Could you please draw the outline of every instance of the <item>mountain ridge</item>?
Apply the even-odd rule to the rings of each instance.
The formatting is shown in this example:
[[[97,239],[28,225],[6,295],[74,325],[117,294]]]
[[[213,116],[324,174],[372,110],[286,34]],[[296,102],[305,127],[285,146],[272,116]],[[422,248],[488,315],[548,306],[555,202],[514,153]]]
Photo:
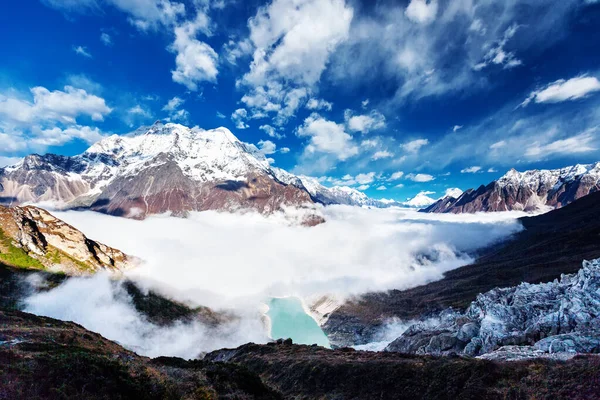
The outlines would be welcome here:
[[[104,138],[79,155],[70,157],[51,154],[27,156],[18,164],[0,169],[0,204],[10,205],[51,202],[61,208],[83,208],[120,216],[142,219],[148,215],[168,212],[183,217],[189,212],[210,210],[231,211],[251,209],[267,215],[288,206],[299,207],[315,203],[369,206],[386,206],[390,204],[370,199],[363,193],[351,188],[327,188],[313,178],[295,175],[271,165],[265,156],[254,146],[242,142],[226,128],[207,130],[186,127],[178,124],[157,122],[150,127],[142,127],[127,135],[114,135]]]
[[[600,190],[600,162],[584,165],[580,164],[552,170],[531,170],[519,172],[513,168],[500,178],[476,189],[469,189],[457,197],[446,196],[420,211],[430,213],[465,213],[499,211],[532,211],[547,208],[560,208],[586,195]]]

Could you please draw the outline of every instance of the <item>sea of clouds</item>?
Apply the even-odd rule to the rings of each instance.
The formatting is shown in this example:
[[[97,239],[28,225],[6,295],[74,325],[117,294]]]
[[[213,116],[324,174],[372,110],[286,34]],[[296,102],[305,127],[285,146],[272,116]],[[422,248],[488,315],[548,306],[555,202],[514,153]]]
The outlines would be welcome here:
[[[235,312],[240,318],[215,330],[196,323],[157,328],[137,313],[126,293],[106,273],[87,278],[74,278],[55,289],[28,297],[25,308],[33,313],[76,322],[144,355],[168,355],[196,358],[200,353],[224,347],[232,347],[251,341],[261,343],[269,339],[259,312],[261,304],[270,297],[293,296],[306,298],[329,293],[341,298],[372,291],[413,287],[442,277],[443,273],[472,261],[469,254],[523,229],[516,219],[520,213],[496,213],[465,215],[424,214],[402,209],[367,209],[344,206],[330,206],[321,209],[327,222],[312,228],[293,224],[284,215],[264,216],[254,213],[237,214],[213,212],[192,213],[187,219],[164,216],[152,216],[143,221],[130,220],[91,212],[53,212],[60,218],[84,232],[87,236],[140,258],[144,262],[124,274],[146,289],[152,289],[179,301]]]

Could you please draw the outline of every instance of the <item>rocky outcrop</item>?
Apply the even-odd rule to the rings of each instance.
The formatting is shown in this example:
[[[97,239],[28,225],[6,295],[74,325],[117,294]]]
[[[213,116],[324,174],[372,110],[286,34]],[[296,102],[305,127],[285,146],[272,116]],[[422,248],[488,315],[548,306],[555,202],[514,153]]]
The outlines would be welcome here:
[[[449,309],[439,315],[439,321],[433,325],[420,323],[413,325],[397,339],[388,346],[385,350],[407,353],[445,355],[452,353],[460,353],[471,356],[479,356],[491,353],[506,346],[529,346],[532,357],[539,353],[600,353],[600,259],[589,262],[585,261],[582,268],[577,274],[565,275],[553,282],[537,284],[524,283],[513,288],[499,288],[480,295],[463,314]],[[524,352],[521,348],[518,355],[523,356]],[[507,353],[506,347],[501,352]]]
[[[525,229],[502,243],[480,251],[474,263],[446,272],[443,279],[410,289],[367,294],[347,301],[331,313],[322,327],[333,346],[346,346],[361,345],[378,340],[378,336],[391,320],[411,321],[433,316],[450,307],[458,311],[465,311],[478,295],[498,287],[512,287],[524,282],[534,283],[550,282],[564,274],[576,273],[581,267],[582,260],[600,258],[600,191],[582,198],[564,207],[544,214],[520,219]]]
[[[470,189],[457,197],[447,196],[421,211],[433,213],[465,213],[520,210],[531,211],[546,208],[544,207],[560,208],[584,196],[600,190],[600,162],[594,164],[573,166],[555,170],[532,170],[521,173],[513,169],[499,179],[477,189]]]
[[[32,206],[20,207],[8,207],[0,206],[0,230],[2,237],[0,243],[0,260],[6,264],[18,267],[45,268],[70,274],[86,274],[104,270],[119,271],[133,266],[136,260],[120,251],[88,238],[83,233],[54,216],[45,210]]]

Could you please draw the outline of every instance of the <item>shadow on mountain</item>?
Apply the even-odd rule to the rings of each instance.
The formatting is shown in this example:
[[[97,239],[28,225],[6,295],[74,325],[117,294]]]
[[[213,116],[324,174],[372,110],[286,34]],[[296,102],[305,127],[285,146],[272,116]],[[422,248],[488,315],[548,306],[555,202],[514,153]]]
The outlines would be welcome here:
[[[18,200],[16,197],[4,196],[0,196],[0,205],[11,205],[18,202]]]
[[[249,186],[247,183],[242,181],[237,181],[229,180],[224,182],[223,182],[215,186],[218,190],[219,189],[227,191],[237,191],[244,188],[249,188]]]

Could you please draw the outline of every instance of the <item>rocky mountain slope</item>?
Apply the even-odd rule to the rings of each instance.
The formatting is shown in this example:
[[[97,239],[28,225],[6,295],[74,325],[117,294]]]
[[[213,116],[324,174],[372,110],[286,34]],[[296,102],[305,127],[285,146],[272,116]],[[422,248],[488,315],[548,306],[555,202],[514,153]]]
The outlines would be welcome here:
[[[478,295],[497,288],[516,286],[524,282],[532,283],[551,282],[564,274],[576,273],[581,267],[582,260],[600,259],[600,191],[579,199],[564,207],[545,214],[520,219],[525,229],[504,243],[482,250],[475,263],[447,272],[443,279],[404,291],[394,290],[388,292],[367,294],[344,304],[329,314],[323,328],[332,344],[339,346],[362,344],[378,340],[378,336],[387,323],[394,319],[406,321],[437,315],[446,308],[452,307],[459,311],[465,310]]]
[[[346,349],[335,351],[309,346],[299,346],[284,342],[261,345],[248,344],[232,350],[221,350],[210,354],[202,361],[163,357],[152,359],[141,357],[102,337],[75,324],[15,311],[0,310],[0,391],[0,399],[30,398],[43,399],[264,399],[426,399],[430,398],[453,399],[481,398],[492,399],[545,397],[580,399],[592,398],[600,389],[600,357],[580,356],[566,362],[535,360],[511,363],[473,359],[362,352]]]
[[[529,211],[541,209],[546,207],[557,208],[564,206],[584,196],[600,190],[600,162],[594,164],[584,165],[577,165],[554,170],[535,170],[520,172],[513,169],[499,179],[477,189],[470,189],[457,197],[447,196],[421,211],[425,212],[446,213],[470,213],[477,212],[521,210]]]
[[[265,156],[254,146],[241,142],[226,128],[207,130],[157,122],[153,126],[140,129],[126,136],[114,135],[103,139],[78,156],[66,157],[52,154],[27,156],[16,165],[0,169],[0,204],[16,205],[28,202],[39,203],[47,202],[62,208],[86,208],[114,215],[143,219],[147,215],[167,212],[182,216],[191,211],[217,210],[230,211],[252,209],[267,215],[286,206],[302,206],[310,203],[385,206],[389,204],[369,199],[364,193],[347,187],[326,188],[313,178],[295,175],[271,166]]]
[[[270,213],[286,206],[298,206],[314,202],[306,191],[279,181],[271,169],[267,160],[254,146],[244,144],[225,128],[206,131],[175,124],[157,123],[151,127],[139,130],[127,136],[110,136],[93,145],[81,155],[70,157],[51,155],[31,155],[16,165],[0,170],[0,193],[3,203],[12,205],[27,202],[51,202],[68,208],[83,207],[115,215],[138,218],[151,214],[170,212],[176,215],[184,215],[189,211],[253,209],[263,213]]]
[[[389,351],[437,355],[455,353],[461,353],[471,356],[485,356],[489,358],[515,358],[551,356],[556,357],[571,357],[578,353],[600,353],[600,258],[589,262],[583,261],[583,268],[576,274],[563,275],[560,279],[552,282],[536,284],[524,283],[518,286],[506,288],[498,288],[479,295],[463,313],[448,308],[433,321],[417,323],[411,326],[385,349]]]
[[[8,207],[0,206],[0,261],[11,266],[27,268],[48,269],[74,275],[93,273],[102,270],[120,271],[133,266],[137,261],[118,250],[87,238],[83,233],[42,209],[30,206],[22,207]]]

